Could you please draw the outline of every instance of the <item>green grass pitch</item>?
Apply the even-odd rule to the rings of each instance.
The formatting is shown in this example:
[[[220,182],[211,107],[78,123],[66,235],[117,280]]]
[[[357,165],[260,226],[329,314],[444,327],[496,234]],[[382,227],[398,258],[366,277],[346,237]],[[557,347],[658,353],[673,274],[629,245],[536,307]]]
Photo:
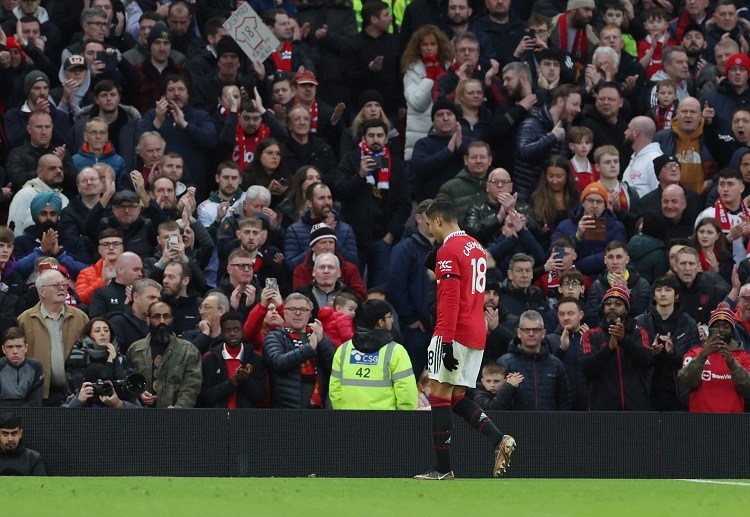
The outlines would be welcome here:
[[[750,482],[741,480],[713,481],[702,483],[679,480],[505,479],[460,479],[444,482],[428,482],[403,479],[253,478],[147,478],[123,477],[101,478],[51,478],[3,478],[0,482],[0,498],[3,502],[3,515],[28,516],[182,516],[261,515],[350,517],[359,516],[443,515],[456,517],[473,515],[534,516],[590,515],[606,517],[615,516],[745,516],[750,514]]]

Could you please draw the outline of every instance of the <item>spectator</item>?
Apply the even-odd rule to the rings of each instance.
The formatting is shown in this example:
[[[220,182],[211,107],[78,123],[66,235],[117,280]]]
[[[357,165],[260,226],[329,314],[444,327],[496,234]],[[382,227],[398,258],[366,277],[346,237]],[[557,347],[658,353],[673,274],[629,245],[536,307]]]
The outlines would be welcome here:
[[[37,111],[30,114],[26,128],[29,134],[29,140],[13,147],[8,156],[6,167],[7,180],[12,184],[13,192],[18,193],[28,181],[38,177],[37,173],[39,160],[46,155],[56,155],[62,161],[63,169],[63,181],[59,187],[70,186],[76,175],[76,168],[67,150],[56,143],[52,143],[53,128],[50,114],[44,111]]]
[[[278,71],[289,73],[295,72],[302,69],[315,71],[314,66],[302,44],[293,40],[294,30],[292,20],[286,10],[279,8],[274,8],[267,11],[263,16],[263,22],[277,39],[279,44],[275,51],[264,61],[265,77],[271,77]]]
[[[588,157],[591,151],[594,147],[594,132],[589,127],[579,126],[574,126],[570,130],[567,136],[569,143],[569,147],[573,155],[568,162],[573,174],[576,186],[576,190],[580,192],[589,184],[600,179],[598,170],[591,162]]]
[[[172,41],[175,49],[187,56],[191,56],[200,49],[202,45],[201,40],[196,37],[192,20],[192,7],[186,2],[182,0],[177,0],[170,3],[166,19],[167,24],[172,34]]]
[[[315,317],[320,308],[332,306],[333,299],[341,292],[350,292],[356,295],[352,288],[344,284],[341,280],[341,264],[338,258],[332,253],[322,253],[315,258],[312,276],[312,282],[296,290],[305,295],[312,301],[314,309]]]
[[[552,20],[552,33],[550,37],[551,43],[569,55],[579,67],[586,66],[589,62],[594,48],[599,44],[599,40],[590,24],[593,18],[593,12],[595,5],[594,0],[568,0],[565,12],[557,15]]]
[[[90,167],[97,163],[101,162],[109,165],[115,173],[115,182],[120,184],[123,180],[123,176],[127,173],[125,161],[123,157],[116,153],[112,144],[108,139],[108,123],[102,119],[95,117],[89,119],[85,126],[84,137],[84,142],[80,148],[79,152],[72,157],[73,161],[76,167],[79,171],[85,167]]]
[[[142,14],[138,20],[138,34],[135,46],[124,52],[121,56],[134,66],[142,63],[150,58],[150,45],[148,41],[149,34],[155,25],[159,22],[163,22],[163,17],[152,11],[147,11]],[[184,65],[186,61],[186,56],[182,53],[172,47],[168,55],[176,65]],[[212,65],[212,71],[216,66],[216,60],[214,57]],[[187,65],[188,70],[193,71],[189,65]],[[204,74],[195,74],[199,76]],[[199,49],[196,53],[200,53]],[[210,37],[208,36],[210,42]]]
[[[294,76],[294,89],[295,95],[292,104],[306,107],[312,116],[310,131],[330,145],[335,145],[340,141],[342,129],[341,119],[345,106],[344,102],[338,102],[334,108],[317,98],[318,80],[312,70],[302,70],[296,72]]]
[[[135,168],[141,172],[145,182],[148,183],[153,173],[154,177],[158,172],[160,168],[161,161],[164,155],[166,143],[163,137],[156,131],[147,131],[140,134],[137,138],[137,143],[135,147],[135,151],[137,155],[136,166]],[[123,177],[124,184],[117,186],[121,189],[133,190],[135,187],[133,182]]]
[[[571,392],[564,366],[561,361],[550,353],[549,343],[545,337],[544,321],[540,313],[530,310],[521,313],[517,332],[517,338],[512,341],[508,352],[497,361],[509,374],[520,373],[523,377],[523,381],[520,385],[520,410],[544,411],[571,410]]]
[[[194,89],[195,94],[193,103],[195,107],[210,112],[216,108],[216,100],[222,96],[224,85],[231,84],[243,89],[249,94],[256,88],[256,74],[251,75],[244,73],[245,65],[245,54],[233,38],[229,37],[220,39],[216,46],[216,57],[218,61],[213,73],[195,78]],[[236,120],[232,125],[233,129],[236,124]]]
[[[685,9],[681,12],[679,16],[670,22],[669,27],[670,34],[679,44],[682,40],[687,26],[691,24],[697,24],[705,30],[706,24],[711,18],[713,10],[709,8],[709,3],[704,0],[685,4]]]
[[[334,228],[337,238],[337,245],[341,253],[347,261],[358,264],[357,244],[352,227],[338,218],[338,214],[333,211],[334,204],[330,188],[322,183],[312,183],[305,191],[305,196],[309,208],[302,216],[299,221],[289,226],[285,232],[284,241],[284,264],[290,272],[303,261],[309,247],[309,235],[313,225],[323,222]]]
[[[2,349],[4,357],[0,358],[0,407],[42,407],[42,391],[44,383],[44,374],[42,362],[32,358],[27,358],[28,348],[23,331],[17,327],[9,327],[2,332]]]
[[[693,318],[698,324],[706,324],[710,317],[710,311],[718,305],[730,291],[731,287],[716,274],[702,271],[698,252],[692,248],[685,246],[676,252],[674,269],[676,276],[680,283],[680,287],[678,291],[681,309]]]
[[[624,226],[615,217],[612,211],[608,207],[608,198],[606,187],[598,181],[587,186],[581,194],[581,205],[571,213],[572,218],[561,222],[558,226],[552,238],[553,240],[564,235],[574,239],[578,258],[575,266],[584,274],[593,275],[603,272],[604,268],[603,258],[606,245],[614,239],[625,243],[626,237]],[[601,226],[597,235],[590,231],[597,225],[595,221],[604,219],[604,236],[601,235]]]
[[[656,132],[671,126],[671,122],[678,106],[677,96],[676,92],[677,88],[677,84],[670,79],[666,79],[658,82],[656,87],[657,105],[649,112],[649,117],[655,124]]]
[[[467,10],[471,12],[468,0],[450,0],[447,12],[449,24],[445,33],[451,42],[454,56],[453,62],[448,67],[445,74],[438,79],[437,96],[455,100],[457,86],[461,80],[472,79],[478,81],[478,88],[482,89],[488,73],[491,79],[496,72],[490,73],[492,66],[491,60],[494,56],[494,50],[490,41],[484,33],[467,30],[470,23],[475,23],[466,14]]]
[[[341,266],[341,281],[353,291],[357,299],[362,300],[366,298],[366,289],[356,265],[348,261],[336,250],[337,242],[337,237],[334,231],[324,223],[319,223],[313,226],[310,235],[310,250],[301,264],[294,268],[292,289],[297,290],[313,282],[314,268],[314,263],[317,257],[325,252],[333,254],[339,259]]]
[[[123,312],[129,298],[127,291],[129,286],[132,290],[133,283],[143,277],[143,264],[140,256],[131,252],[124,252],[119,255],[115,262],[115,274],[109,283],[93,292],[88,312],[91,317],[103,316],[108,318]]]
[[[195,290],[193,286],[192,269],[184,262],[172,261],[164,269],[162,277],[162,299],[170,305],[177,320],[174,326],[175,334],[181,337],[186,331],[195,329],[199,319],[199,306],[201,302],[201,297]]]
[[[551,154],[561,154],[567,147],[565,140],[566,130],[565,125],[570,124],[579,115],[581,108],[581,95],[577,87],[569,85],[564,85],[553,90],[550,104],[531,109],[528,116],[519,126],[516,142],[515,184],[520,200],[528,201],[535,186],[543,170],[543,165]]]
[[[140,395],[140,400],[146,407],[167,408],[194,408],[201,386],[202,379],[201,370],[201,359],[198,351],[190,342],[177,338],[173,331],[173,319],[170,306],[164,302],[156,302],[149,305],[147,317],[150,331],[146,338],[137,341],[128,348],[127,357],[134,368],[134,372],[143,375],[147,380],[147,390]]]
[[[574,176],[566,159],[559,155],[551,155],[548,160],[543,173],[539,178],[538,186],[531,196],[529,202],[534,211],[530,214],[537,221],[537,225],[541,227],[540,232],[540,243],[543,247],[547,248],[555,231],[561,222],[567,219],[578,206],[579,194],[576,190]],[[526,203],[516,201],[517,206]]]
[[[224,339],[222,332],[221,321],[221,317],[230,311],[229,299],[222,293],[215,291],[210,291],[203,300],[199,307],[200,320],[193,331],[189,331],[183,334],[182,338],[191,341],[201,354],[205,354],[218,345],[221,345]]]
[[[388,141],[387,145],[392,156],[394,155],[403,156],[400,148],[399,133],[391,124],[383,110],[383,96],[378,90],[366,90],[360,94],[357,100],[358,110],[352,119],[351,126],[347,128],[343,131],[339,148],[339,153],[342,157],[351,152],[357,150],[361,138],[360,133],[360,129],[363,123],[370,120],[380,120],[387,124],[387,133]]]
[[[607,190],[609,207],[617,217],[627,227],[631,229],[635,222],[634,214],[638,212],[639,197],[636,189],[623,182],[617,181],[620,168],[620,161],[619,152],[615,146],[607,145],[595,149],[594,158],[600,177],[599,181]]]
[[[106,285],[109,281],[117,276],[117,264],[118,258],[122,255],[124,250],[122,233],[113,228],[109,228],[102,231],[99,236],[98,245],[98,254],[101,258],[92,265],[82,270],[77,277],[75,288],[76,292],[83,303],[89,305],[96,290]]]
[[[218,289],[229,299],[232,309],[237,310],[246,315],[250,310],[259,300],[261,287],[254,273],[253,266],[253,259],[251,253],[240,248],[230,253],[227,263],[227,270],[228,276],[220,282]]]
[[[654,163],[657,157],[661,156],[663,153],[658,143],[653,141],[656,129],[654,122],[647,117],[639,116],[633,118],[628,124],[624,134],[625,142],[631,145],[633,153],[622,177],[624,182],[635,188],[640,196],[644,197],[657,187],[657,178],[659,174]]]
[[[203,355],[202,362],[202,386],[198,401],[200,406],[232,409],[257,407],[267,398],[267,386],[268,380],[265,361],[262,355],[254,351],[252,346],[246,346],[242,340],[244,317],[234,310],[222,315],[220,319],[220,334],[221,342]]]
[[[707,45],[706,52],[711,55],[715,46],[720,40],[728,38],[738,42],[743,38],[747,41],[750,41],[750,23],[747,19],[739,17],[738,9],[734,0],[720,0],[715,4],[715,9],[710,20],[706,21],[705,26]]]
[[[623,108],[624,99],[622,89],[615,81],[605,81],[599,83],[595,88],[595,103],[593,107],[589,106],[583,110],[583,119],[580,124],[591,129],[594,135],[593,143],[595,149],[609,144],[617,148],[622,159],[621,164],[629,160],[631,147],[623,138],[623,133],[627,130],[629,114]],[[581,191],[585,185],[578,187]]]
[[[93,167],[85,167],[80,170],[76,179],[78,195],[70,199],[68,205],[60,212],[60,228],[62,236],[66,239],[79,239],[90,259],[98,255],[96,246],[85,232],[85,220],[88,213],[100,200],[107,182],[114,183],[114,173],[111,168],[102,164],[99,168],[103,166],[108,169],[103,179],[100,175],[98,170]],[[112,184],[109,189],[114,189]]]
[[[652,378],[651,411],[672,411],[685,410],[686,397],[682,397],[682,391],[677,380],[677,374],[682,364],[682,358],[693,345],[698,342],[699,337],[695,321],[677,306],[679,284],[673,276],[665,275],[655,280],[652,287],[654,303],[645,313],[636,317],[636,324],[647,332],[654,359],[654,370]]]
[[[706,217],[699,220],[696,224],[695,230],[690,240],[689,245],[698,251],[702,269],[719,275],[727,283],[731,284],[732,271],[735,264],[732,256],[731,247],[726,237],[722,232],[721,224],[716,218]]]
[[[559,300],[557,308],[557,314],[559,325],[555,331],[547,337],[550,347],[550,352],[561,361],[565,369],[571,390],[572,410],[577,411],[585,411],[588,406],[588,397],[586,377],[580,367],[579,362],[582,352],[582,335],[589,330],[589,326],[582,322],[584,315],[583,307],[578,297],[564,297]]]
[[[690,73],[688,57],[683,47],[678,46],[666,47],[662,54],[662,65],[663,69],[655,73],[651,78],[651,82],[654,86],[651,88],[648,107],[653,108],[658,105],[657,91],[659,82],[665,80],[671,80],[677,84],[677,98],[680,103],[692,95],[694,88],[693,81],[690,81]],[[672,153],[663,149],[668,155]]]
[[[641,219],[641,231],[632,237],[628,243],[628,254],[630,255],[632,268],[644,279],[650,284],[669,270],[669,263],[665,246],[666,222],[663,215],[647,213]]]
[[[287,191],[289,182],[289,172],[282,158],[281,149],[277,140],[272,137],[268,137],[260,142],[255,149],[256,157],[242,173],[242,190],[246,189],[252,185],[261,185],[269,189],[272,195],[271,208],[275,208]]]
[[[139,404],[128,401],[123,401],[119,396],[113,382],[112,372],[104,365],[93,363],[86,368],[82,384],[77,387],[67,400],[63,407],[72,408],[85,408],[104,409],[108,408],[117,409],[136,409],[141,407]],[[96,390],[95,385],[101,383],[104,385],[109,385],[110,394],[98,394]]]
[[[335,157],[332,147],[312,132],[312,113],[303,106],[297,105],[288,111],[287,123],[288,137],[282,146],[282,159],[287,165],[288,170],[298,170],[302,165],[314,166],[320,170],[324,181],[329,182],[333,177],[336,165]]]
[[[644,196],[642,196],[638,204],[638,211],[640,214],[657,213],[662,210],[663,193],[665,189],[671,185],[680,185],[681,177],[681,166],[677,157],[670,155],[665,155],[659,154],[653,161],[653,168],[656,174],[658,181],[656,188],[652,189]],[[682,189],[686,204],[685,209],[687,210],[686,217],[690,222],[694,221],[701,209],[702,203],[702,198],[696,191],[682,187]]]
[[[520,395],[519,385],[523,382],[524,378],[520,372],[515,372],[508,374],[503,366],[494,362],[488,362],[482,368],[480,382],[476,389],[471,390],[470,394],[473,400],[485,411],[494,410],[509,410],[516,409],[520,404],[518,400]]]
[[[538,279],[533,283],[541,289],[552,305],[552,301],[563,297],[561,295],[563,289],[562,280],[563,275],[570,271],[576,271],[574,263],[577,257],[575,249],[575,243],[568,237],[563,236],[555,240],[551,245],[552,252],[546,262],[540,267],[535,268],[534,275]],[[582,286],[585,286],[586,293],[593,282],[587,277],[581,276]]]
[[[579,360],[579,365],[588,379],[588,411],[646,411],[650,409],[651,375],[653,359],[646,331],[636,325],[635,321],[629,314],[629,298],[627,290],[620,286],[614,286],[606,292],[602,300],[602,326],[588,330],[584,333],[582,341],[582,355]]]
[[[165,23],[160,21],[152,27],[146,40],[149,56],[143,61],[135,65],[140,78],[137,102],[135,106],[142,115],[148,111],[160,100],[161,86],[168,76],[183,74],[185,70],[182,65],[177,65],[170,55],[172,47],[171,39],[172,35]]]
[[[409,174],[414,177],[412,188],[418,201],[428,198],[434,198],[443,184],[454,177],[459,171],[463,164],[462,157],[466,152],[466,146],[472,141],[470,137],[463,137],[461,125],[458,120],[462,115],[461,109],[453,103],[445,99],[439,99],[433,104],[431,113],[432,127],[426,136],[415,143],[411,161],[409,167]]]
[[[720,83],[715,90],[700,100],[703,106],[708,105],[715,110],[715,119],[712,125],[719,134],[729,134],[731,130],[731,122],[736,109],[750,103],[750,91],[748,87],[748,73],[750,69],[750,57],[742,53],[738,53],[729,58],[724,69],[725,80]],[[748,27],[748,37],[750,37],[750,23],[746,22]]]
[[[184,229],[175,221],[166,221],[158,225],[157,244],[152,255],[143,260],[143,275],[162,283],[168,265],[176,263],[184,264],[189,271],[190,280],[189,284],[191,296],[202,295],[207,288],[206,281],[194,247],[186,245],[183,239]],[[180,335],[183,329],[179,323],[176,327]],[[197,305],[190,311],[197,315]],[[174,314],[180,320],[185,314]]]
[[[389,303],[379,300],[368,300],[359,307],[357,314],[357,328],[353,338],[340,346],[333,355],[329,392],[332,409],[389,410],[413,410],[417,408],[417,387],[410,360],[403,346],[394,341],[390,332],[393,325],[393,316]]]
[[[414,146],[418,140],[426,136],[432,125],[431,117],[428,118],[433,102],[437,97],[439,79],[446,74],[445,68],[453,60],[453,50],[447,37],[437,26],[428,24],[420,27],[410,36],[401,56],[401,70],[404,75],[404,95],[407,107],[406,130],[406,140],[404,156],[407,161],[411,159]]]
[[[670,185],[662,190],[660,210],[665,222],[665,236],[667,240],[678,238],[688,238],[692,233],[695,219],[687,209],[687,198],[686,193],[690,190],[678,185]]]
[[[491,255],[498,266],[501,270],[505,270],[510,262],[512,256],[518,253],[528,253],[538,263],[543,262],[545,258],[545,252],[535,238],[527,228],[526,217],[516,212],[512,212],[506,218],[502,230],[502,235],[489,246],[487,248],[487,252]]]
[[[37,277],[35,284],[40,300],[34,307],[23,312],[18,319],[19,325],[24,332],[29,349],[29,356],[42,362],[44,369],[43,406],[60,406],[64,400],[67,384],[64,362],[89,319],[85,313],[65,303],[69,282],[61,272],[53,269],[43,272]]]
[[[124,311],[109,318],[111,329],[121,347],[121,353],[125,354],[131,345],[137,341],[145,338],[149,334],[148,315],[148,308],[154,303],[161,299],[162,286],[152,279],[147,278],[137,280],[133,283],[131,291],[132,303],[125,306]]]
[[[359,268],[362,274],[367,274],[369,286],[384,286],[387,278],[389,262],[393,245],[399,238],[410,212],[409,193],[405,180],[402,161],[391,153],[387,143],[387,124],[379,120],[369,120],[361,125],[362,138],[358,150],[349,153],[342,158],[337,171],[336,197],[342,202],[342,217],[350,223],[358,246]]]
[[[678,374],[679,381],[691,390],[689,408],[689,412],[742,413],[744,409],[744,394],[750,393],[750,356],[734,338],[735,321],[731,311],[725,304],[720,304],[711,314],[709,322],[709,335],[703,337],[703,343],[692,348],[685,354],[682,368]],[[710,370],[705,369],[710,365]]]
[[[500,309],[503,314],[510,314],[520,318],[525,311],[533,310],[541,314],[547,315],[548,307],[546,298],[540,289],[532,284],[534,259],[530,256],[522,253],[516,253],[510,260],[507,272],[507,277],[500,285]]]
[[[652,7],[644,10],[641,14],[641,18],[648,34],[638,42],[638,58],[641,65],[645,70],[647,79],[651,79],[654,74],[662,69],[662,54],[665,47],[673,46],[677,43],[669,36],[667,13],[659,7]]]
[[[464,157],[464,168],[453,178],[444,183],[439,190],[438,197],[446,198],[453,203],[456,208],[459,221],[463,221],[468,210],[485,189],[487,173],[492,161],[490,146],[485,141],[477,140],[467,145]]]
[[[68,199],[61,191],[63,186],[64,176],[62,161],[54,154],[47,154],[40,157],[36,169],[36,177],[26,182],[23,187],[14,195],[8,210],[9,227],[13,227],[15,236],[23,235],[25,229],[33,223],[30,208],[33,199],[40,193],[56,193],[59,198],[61,205],[57,211],[57,213],[68,204]]]
[[[46,476],[46,467],[39,453],[22,445],[23,431],[20,420],[14,413],[2,413],[0,417],[0,475]]]
[[[485,0],[487,14],[478,19],[476,27],[491,39],[496,59],[501,63],[508,63],[516,60],[525,48],[524,44],[528,41],[523,39],[524,24],[511,9],[511,0]]]
[[[0,281],[7,286],[7,292],[12,295],[19,296],[23,293],[23,284],[24,280],[16,270],[16,259],[13,255],[14,247],[14,236],[12,230],[4,226],[0,226]]]
[[[308,324],[313,305],[310,299],[299,293],[291,293],[284,301],[284,326],[270,332],[266,337],[263,343],[264,354],[270,375],[271,397],[271,407],[283,409],[303,409],[324,407],[334,352],[333,346],[329,338],[323,334],[322,325],[318,319]]]
[[[220,224],[229,211],[229,208],[239,203],[244,196],[244,192],[240,187],[241,179],[239,166],[234,161],[224,161],[219,164],[215,178],[219,188],[215,191],[211,192],[206,200],[200,203],[197,208],[197,218],[208,230],[214,238]]]

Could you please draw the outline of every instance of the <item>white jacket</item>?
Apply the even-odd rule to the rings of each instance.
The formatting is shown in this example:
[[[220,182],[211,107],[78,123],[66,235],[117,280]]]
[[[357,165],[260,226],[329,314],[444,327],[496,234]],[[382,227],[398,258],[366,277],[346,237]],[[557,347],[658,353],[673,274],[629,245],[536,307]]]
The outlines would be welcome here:
[[[405,142],[405,160],[410,160],[416,142],[427,135],[432,125],[431,115],[432,101],[433,80],[426,77],[426,67],[422,61],[418,61],[407,70],[404,76],[404,95],[407,107],[407,112]]]
[[[659,144],[654,141],[632,155],[631,160],[623,174],[623,181],[635,188],[641,198],[656,189],[659,183],[654,168],[653,161],[655,158],[664,154]]]

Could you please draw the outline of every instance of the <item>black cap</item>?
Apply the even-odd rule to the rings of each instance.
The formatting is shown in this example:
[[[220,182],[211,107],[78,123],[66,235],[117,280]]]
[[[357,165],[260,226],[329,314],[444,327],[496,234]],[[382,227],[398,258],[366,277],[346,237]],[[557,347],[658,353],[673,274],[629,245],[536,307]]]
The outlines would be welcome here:
[[[140,203],[140,198],[135,192],[128,190],[123,190],[116,193],[113,198],[113,204],[117,205],[124,201],[130,201],[134,203]]]

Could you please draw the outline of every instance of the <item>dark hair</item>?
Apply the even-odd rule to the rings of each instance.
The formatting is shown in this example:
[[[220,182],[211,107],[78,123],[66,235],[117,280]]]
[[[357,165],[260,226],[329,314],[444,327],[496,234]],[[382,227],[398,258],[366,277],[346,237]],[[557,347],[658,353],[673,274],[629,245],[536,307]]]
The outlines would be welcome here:
[[[166,94],[167,87],[171,83],[182,82],[185,86],[189,93],[191,88],[191,83],[189,77],[185,74],[173,73],[166,76],[163,81],[162,86],[162,94]]]
[[[106,228],[100,232],[98,238],[98,242],[105,238],[116,237],[124,240],[124,236],[121,231],[115,228]]]
[[[389,129],[388,125],[384,121],[380,119],[371,119],[366,121],[360,125],[359,130],[360,138],[364,136],[368,129],[373,128],[382,128],[387,136],[388,135]]]
[[[615,89],[618,93],[618,97],[622,98],[623,94],[622,89],[619,84],[614,81],[605,81],[601,82],[596,86],[595,91],[598,94],[602,89],[607,88]]]
[[[431,219],[438,217],[447,222],[457,222],[457,213],[455,205],[451,201],[444,198],[437,198],[425,211],[425,216]]]
[[[579,282],[584,286],[584,279],[583,275],[579,270],[571,268],[560,275],[560,284],[564,283],[567,280],[574,280]]]
[[[655,290],[660,287],[668,287],[673,289],[677,293],[679,290],[679,283],[677,279],[674,275],[664,275],[653,281],[652,287],[652,293],[655,293]]]
[[[314,190],[320,187],[325,187],[331,190],[329,186],[322,182],[317,182],[308,186],[304,194],[306,201],[312,201],[314,193]]]
[[[0,226],[0,242],[8,244],[13,244],[14,242],[15,236],[12,230],[6,226]]]
[[[575,187],[575,181],[567,159],[559,155],[550,156],[542,173],[539,178],[538,187],[532,197],[532,203],[533,213],[541,225],[547,224],[550,227],[556,227],[558,220],[558,209],[555,204],[554,200],[554,196],[548,186],[546,171],[552,167],[564,169],[566,175],[566,179],[563,194],[563,210],[573,210],[578,204],[579,195]]]
[[[689,246],[693,247],[697,250],[701,250],[701,246],[698,240],[698,230],[703,226],[708,225],[712,226],[717,233],[718,237],[714,247],[717,261],[723,261],[732,258],[732,246],[723,232],[720,223],[713,217],[702,217],[695,225],[693,233],[689,240]]]
[[[565,247],[575,249],[576,247],[575,243],[572,238],[566,235],[563,235],[551,243],[551,247]]]
[[[572,297],[564,297],[559,300],[558,301],[558,308],[564,303],[573,303],[577,306],[579,310],[583,310],[583,308],[582,304],[580,300]]]
[[[99,322],[105,323],[108,327],[110,332],[110,336],[113,341],[114,335],[112,327],[109,321],[105,317],[99,316],[90,319],[84,326],[81,332],[81,338],[91,337],[90,336],[94,323]]]
[[[730,167],[726,167],[719,172],[718,177],[720,179],[736,179],[743,183],[743,178],[741,173],[738,169]]]
[[[382,300],[374,299],[372,300],[368,300],[358,306],[355,317],[355,323],[359,326],[370,329],[374,328],[378,321],[385,318],[386,314],[392,314],[392,309],[389,303]]]
[[[567,99],[570,95],[578,93],[579,95],[581,90],[579,86],[570,84],[564,84],[553,89],[551,93],[551,105],[554,105],[559,98]]]
[[[139,24],[141,20],[150,20],[155,22],[164,21],[164,18],[160,15],[154,11],[145,11],[139,18]]]
[[[206,38],[209,36],[215,36],[223,26],[226,19],[222,17],[212,17],[206,21],[203,32]]]
[[[363,29],[370,25],[370,18],[373,16],[379,16],[381,12],[385,9],[389,9],[388,4],[379,0],[371,0],[364,3],[361,8],[362,28]]]
[[[481,374],[482,378],[483,376],[497,374],[506,375],[506,371],[505,367],[500,364],[496,362],[488,362],[482,367]]]
[[[20,418],[14,413],[12,412],[0,413],[0,429],[11,429],[22,428]]]
[[[369,288],[366,292],[366,295],[377,294],[381,295],[387,299],[387,293],[385,289],[381,287],[375,286],[377,287],[373,287]]]
[[[118,94],[122,95],[122,86],[115,82],[111,80],[102,80],[95,85],[94,90],[94,95],[97,96],[101,93],[110,91],[113,89],[117,90]]]
[[[254,152],[255,158],[250,164],[245,167],[244,174],[247,175],[261,177],[267,176],[260,159],[261,154],[267,149],[275,144],[281,151],[282,147],[278,140],[272,137],[269,137],[262,140],[256,147]],[[281,157],[277,169],[271,173],[284,177],[289,177],[288,170],[284,161]]]
[[[245,319],[242,314],[238,311],[234,310],[229,310],[223,314],[220,318],[220,326],[223,326],[225,322],[230,321],[238,321],[244,325]]]
[[[2,334],[0,338],[0,345],[4,345],[8,341],[14,339],[18,339],[23,338],[25,341],[25,334],[23,330],[19,327],[13,326],[15,327],[10,327],[5,330]]]
[[[288,16],[287,11],[281,8],[274,8],[267,11],[262,18],[263,23],[268,26],[273,26],[276,22],[276,17],[283,14]]]
[[[629,256],[629,252],[626,245],[623,243],[617,240],[611,240],[605,247],[605,254],[610,251],[616,249],[620,248],[624,249]]]

